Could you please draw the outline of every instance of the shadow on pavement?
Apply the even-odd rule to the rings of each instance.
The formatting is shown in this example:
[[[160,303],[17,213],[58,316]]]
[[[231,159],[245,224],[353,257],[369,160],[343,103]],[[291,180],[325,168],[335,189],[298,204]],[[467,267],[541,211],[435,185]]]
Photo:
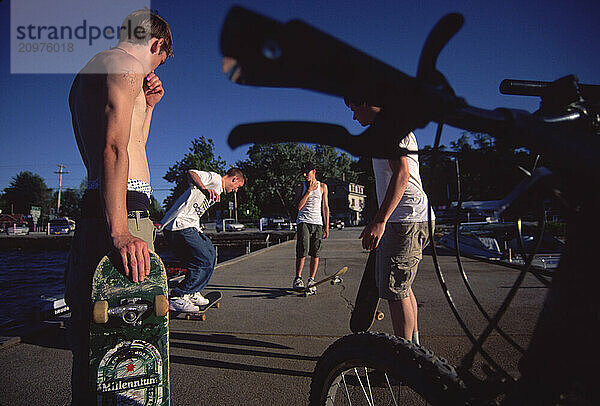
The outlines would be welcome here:
[[[290,347],[274,343],[264,341],[240,338],[232,335],[222,334],[207,334],[184,332],[175,332],[171,331],[170,336],[170,340],[180,340],[204,342],[213,343],[246,346],[269,348],[278,349],[293,349]]]
[[[213,284],[207,286],[211,288],[224,291],[233,291],[250,292],[254,292],[257,294],[247,294],[233,295],[233,297],[252,298],[257,298],[276,299],[280,297],[286,296],[297,295],[297,292],[290,288],[265,287],[243,286],[211,285]]]
[[[66,328],[52,327],[46,329],[34,332],[23,336],[20,342],[49,348],[69,350],[70,348],[67,341]]]
[[[179,356],[170,356],[171,363],[172,363],[223,369],[264,373],[284,375],[304,377],[312,377],[312,372],[300,371],[281,368],[275,368],[260,366],[256,366],[244,364],[198,358]]]
[[[224,354],[228,354],[263,357],[297,360],[308,361],[317,361],[319,357],[290,354],[286,354],[254,350],[250,350],[237,348],[216,346],[192,343],[170,342],[170,348],[179,348],[196,351],[209,352]]]

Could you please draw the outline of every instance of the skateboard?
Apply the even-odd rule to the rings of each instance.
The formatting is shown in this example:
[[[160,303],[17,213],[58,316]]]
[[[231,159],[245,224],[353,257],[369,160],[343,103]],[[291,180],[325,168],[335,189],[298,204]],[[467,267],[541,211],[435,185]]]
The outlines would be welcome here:
[[[170,405],[169,368],[169,338],[168,295],[166,273],[162,261],[154,252],[150,252],[151,271],[142,282],[134,283],[122,273],[121,258],[114,254],[110,254],[102,259],[98,265],[93,276],[91,300],[93,307],[90,325],[90,354],[89,358],[90,376],[90,388],[96,395],[98,405]]]
[[[378,310],[379,298],[379,293],[376,285],[375,268],[376,256],[373,250],[369,255],[361,281],[358,291],[353,311],[350,320],[350,328],[353,333],[368,331],[371,327],[375,319],[380,320],[384,319],[384,313]]]
[[[197,319],[202,321],[206,320],[206,316],[205,312],[211,307],[220,308],[220,301],[222,297],[222,293],[217,291],[213,291],[215,292],[210,292],[204,297],[209,300],[209,304],[200,307],[199,311],[190,312],[178,311],[170,311],[172,318],[184,318],[188,320]]]
[[[311,290],[311,288],[317,286],[326,282],[330,280],[332,285],[334,284],[341,283],[343,280],[339,277],[344,274],[348,271],[348,267],[343,267],[335,273],[320,280],[310,287],[305,287],[298,290],[306,297],[312,295],[316,293]]]

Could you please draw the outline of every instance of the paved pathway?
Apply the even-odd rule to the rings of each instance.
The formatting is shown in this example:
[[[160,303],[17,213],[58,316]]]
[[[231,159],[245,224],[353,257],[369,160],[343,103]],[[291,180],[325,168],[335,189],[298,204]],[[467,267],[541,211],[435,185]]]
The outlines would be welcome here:
[[[340,336],[350,333],[348,322],[367,254],[360,247],[358,228],[332,231],[331,238],[325,242],[319,272],[319,278],[333,273],[343,266],[350,267],[342,285],[321,284],[316,295],[305,298],[289,291],[293,277],[295,245],[292,241],[219,265],[206,291],[221,290],[224,296],[221,309],[209,310],[206,321],[172,320],[171,325],[172,405],[228,405],[237,404],[260,405],[307,405],[311,373],[320,354]],[[66,348],[63,330],[56,330],[41,336],[23,338],[22,343],[0,350],[0,405],[26,404],[47,405],[65,404],[69,398],[70,353]],[[420,267],[414,288],[419,304],[419,318],[422,344],[457,364],[467,349],[467,341],[449,309],[434,272],[431,257],[426,255]],[[503,320],[502,326],[522,345],[526,345],[546,290],[533,278],[527,278],[511,309]],[[498,307],[517,275],[516,271],[469,261],[465,265],[475,292],[489,313]],[[453,257],[446,255],[440,261],[453,297],[469,325],[477,332],[483,328],[484,322],[469,298],[457,273]],[[511,370],[515,369],[517,356],[495,336],[490,340],[489,351]],[[374,330],[392,332],[386,303],[381,306],[387,317],[374,325]]]

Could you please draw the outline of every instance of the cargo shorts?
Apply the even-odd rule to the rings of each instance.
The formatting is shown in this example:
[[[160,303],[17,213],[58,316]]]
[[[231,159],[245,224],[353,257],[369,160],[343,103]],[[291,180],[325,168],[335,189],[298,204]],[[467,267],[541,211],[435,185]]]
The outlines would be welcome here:
[[[422,251],[429,243],[430,239],[427,220],[426,222],[400,223],[388,223],[383,236],[376,252],[376,280],[380,298],[391,300],[400,300],[409,297],[409,290],[416,275],[419,262],[422,258]]]
[[[307,256],[307,254],[318,259],[320,253],[323,236],[323,227],[322,225],[306,223],[299,223],[297,226],[296,258],[302,258]]]

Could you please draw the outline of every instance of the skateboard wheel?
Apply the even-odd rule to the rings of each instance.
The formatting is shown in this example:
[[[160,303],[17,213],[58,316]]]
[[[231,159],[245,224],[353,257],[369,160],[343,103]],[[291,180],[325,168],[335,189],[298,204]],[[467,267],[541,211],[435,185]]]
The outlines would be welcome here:
[[[376,319],[379,321],[381,321],[384,317],[385,316],[383,312],[381,311],[377,311],[376,314]]]
[[[186,314],[185,317],[186,320],[190,320],[191,318],[192,317],[188,314]]]
[[[107,323],[108,319],[108,301],[99,301],[94,303],[93,310],[93,322],[97,324],[103,324]]]
[[[200,317],[201,322],[202,321],[205,321],[206,319],[206,315],[202,314]]]
[[[214,307],[216,308],[220,308],[220,303],[216,303]]]
[[[168,313],[169,309],[169,304],[167,299],[165,295],[158,295],[154,297],[154,305],[155,315],[159,317],[163,317]]]

